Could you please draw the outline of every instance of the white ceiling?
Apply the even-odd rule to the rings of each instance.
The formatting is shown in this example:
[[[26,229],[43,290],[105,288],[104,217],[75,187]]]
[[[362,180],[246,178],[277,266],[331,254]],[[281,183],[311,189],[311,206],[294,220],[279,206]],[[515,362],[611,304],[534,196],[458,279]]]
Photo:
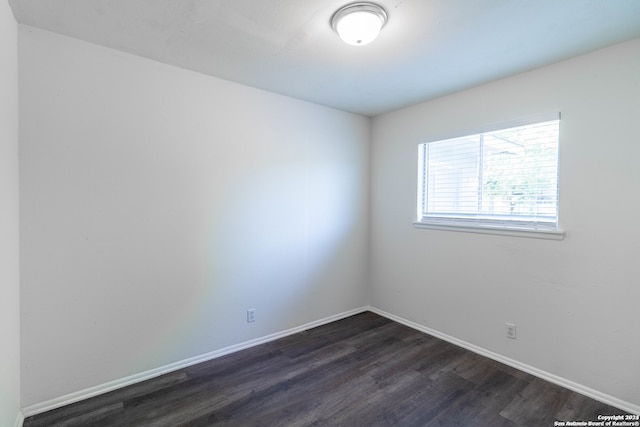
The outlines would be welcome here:
[[[357,47],[344,44],[329,25],[332,14],[350,0],[9,0],[18,22],[210,75],[348,111],[372,116],[552,63],[640,36],[640,0],[375,0],[389,13],[389,19],[378,39],[367,46]]]

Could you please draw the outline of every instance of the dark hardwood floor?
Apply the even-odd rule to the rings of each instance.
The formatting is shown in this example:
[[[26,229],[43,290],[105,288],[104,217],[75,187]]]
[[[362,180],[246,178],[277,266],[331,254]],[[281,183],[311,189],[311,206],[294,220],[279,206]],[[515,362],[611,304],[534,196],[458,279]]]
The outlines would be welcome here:
[[[560,387],[369,312],[358,315],[178,371],[122,389],[26,419],[23,427],[53,426],[292,426],[553,426],[555,421],[596,421],[598,415],[624,414],[620,410]]]

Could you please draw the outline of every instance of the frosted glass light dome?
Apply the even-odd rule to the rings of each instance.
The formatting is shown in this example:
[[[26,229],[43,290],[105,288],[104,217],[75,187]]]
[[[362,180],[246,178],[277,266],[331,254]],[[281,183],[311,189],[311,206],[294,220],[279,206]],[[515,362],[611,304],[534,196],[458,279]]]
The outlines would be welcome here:
[[[334,29],[345,43],[356,46],[360,46],[365,45],[373,41],[378,35],[385,24],[387,19],[386,11],[381,7],[375,4],[361,2],[347,5],[337,11],[332,17],[331,24]]]

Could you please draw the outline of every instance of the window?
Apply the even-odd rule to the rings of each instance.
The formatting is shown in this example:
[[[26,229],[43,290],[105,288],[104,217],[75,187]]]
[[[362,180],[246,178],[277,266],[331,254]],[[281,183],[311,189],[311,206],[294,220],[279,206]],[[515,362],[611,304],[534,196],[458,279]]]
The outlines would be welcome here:
[[[487,131],[448,139],[423,142],[419,146],[418,219],[416,225],[442,229],[460,229],[464,231],[487,232],[501,230],[513,234],[535,232],[555,238],[562,238],[558,228],[558,170],[559,114],[552,116],[501,125]]]

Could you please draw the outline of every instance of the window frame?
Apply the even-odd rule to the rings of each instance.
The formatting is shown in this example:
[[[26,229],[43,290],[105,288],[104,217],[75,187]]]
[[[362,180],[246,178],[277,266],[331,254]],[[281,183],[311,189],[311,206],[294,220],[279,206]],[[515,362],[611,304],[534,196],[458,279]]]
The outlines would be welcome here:
[[[417,148],[418,160],[417,193],[416,204],[417,212],[414,227],[434,230],[438,230],[525,237],[558,240],[564,239],[566,233],[560,228],[559,220],[560,208],[560,190],[559,186],[560,174],[560,128],[558,132],[557,176],[556,181],[557,188],[556,215],[555,224],[551,222],[544,222],[539,224],[534,221],[500,220],[479,219],[470,214],[467,219],[461,214],[450,216],[442,215],[426,219],[423,213],[423,195],[426,170],[420,162],[424,163],[420,151],[424,144],[503,130],[511,128],[551,121],[560,121],[561,117],[560,112],[518,118],[520,119],[508,121],[462,130],[457,132],[420,139]]]

